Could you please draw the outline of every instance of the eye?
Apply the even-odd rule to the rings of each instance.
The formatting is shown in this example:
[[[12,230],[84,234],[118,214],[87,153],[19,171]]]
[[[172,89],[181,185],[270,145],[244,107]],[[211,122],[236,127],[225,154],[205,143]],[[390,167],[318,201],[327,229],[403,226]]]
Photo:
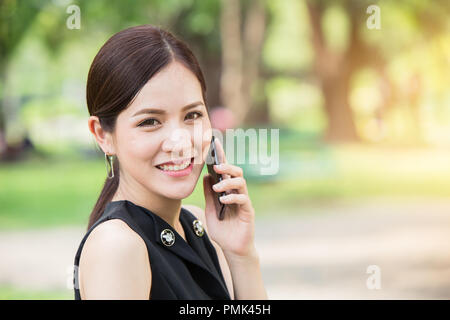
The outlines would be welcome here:
[[[156,119],[154,118],[150,118],[148,119],[147,119],[138,124],[138,126],[154,126],[153,122],[156,121],[159,123],[160,122]]]
[[[189,118],[189,120],[195,120],[203,116],[204,115],[200,112],[196,111],[192,112],[191,112],[186,115],[186,118]]]

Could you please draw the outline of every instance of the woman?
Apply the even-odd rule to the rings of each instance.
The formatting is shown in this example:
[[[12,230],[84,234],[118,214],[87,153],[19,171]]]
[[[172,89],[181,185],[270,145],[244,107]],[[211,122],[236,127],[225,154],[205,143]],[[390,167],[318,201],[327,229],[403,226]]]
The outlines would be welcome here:
[[[213,169],[227,179],[213,187],[210,175],[205,175],[203,182],[205,201],[205,210],[190,205],[181,206],[181,201],[192,193],[200,176],[211,141],[211,127],[206,100],[206,84],[197,60],[187,46],[168,32],[152,25],[143,25],[124,30],[112,36],[103,46],[93,60],[87,80],[87,102],[90,115],[87,125],[105,155],[109,170],[103,189],[90,217],[87,233],[82,240],[75,258],[75,299],[267,299],[261,276],[258,256],[254,244],[254,213],[241,168],[227,163],[221,144],[217,141],[218,151],[225,163]],[[214,198],[217,194],[212,190],[228,193],[221,201],[227,205],[225,220],[218,220]]]

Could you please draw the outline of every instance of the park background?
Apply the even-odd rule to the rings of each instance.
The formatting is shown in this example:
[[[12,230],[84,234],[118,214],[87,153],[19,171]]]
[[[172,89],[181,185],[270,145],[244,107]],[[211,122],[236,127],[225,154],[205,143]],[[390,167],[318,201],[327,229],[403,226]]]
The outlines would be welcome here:
[[[303,0],[145,0],[127,1],[9,0],[0,3],[0,299],[72,299],[71,281],[73,257],[86,227],[88,218],[105,180],[106,174],[104,159],[87,127],[88,112],[85,97],[86,78],[92,59],[109,36],[127,27],[149,23],[163,27],[187,42],[198,58],[206,76],[209,107],[219,115],[232,113],[234,128],[274,128],[280,130],[280,170],[276,175],[260,176],[257,165],[242,164],[257,217],[256,238],[266,288],[271,299],[399,299],[450,299],[450,2],[445,0],[349,1]],[[202,187],[200,182],[193,194],[183,202],[204,206]],[[380,288],[373,284],[374,269],[380,276]],[[73,20],[79,10],[79,28]]]

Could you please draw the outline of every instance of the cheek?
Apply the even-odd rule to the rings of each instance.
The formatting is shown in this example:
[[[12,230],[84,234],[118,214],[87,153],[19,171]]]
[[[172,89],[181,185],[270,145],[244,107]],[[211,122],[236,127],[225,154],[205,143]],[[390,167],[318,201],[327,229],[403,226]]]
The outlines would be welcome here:
[[[151,139],[148,135],[142,134],[131,134],[127,136],[123,136],[121,140],[122,149],[122,156],[132,161],[135,160],[139,161],[140,160],[147,161],[153,158],[156,152],[156,146],[155,139]]]

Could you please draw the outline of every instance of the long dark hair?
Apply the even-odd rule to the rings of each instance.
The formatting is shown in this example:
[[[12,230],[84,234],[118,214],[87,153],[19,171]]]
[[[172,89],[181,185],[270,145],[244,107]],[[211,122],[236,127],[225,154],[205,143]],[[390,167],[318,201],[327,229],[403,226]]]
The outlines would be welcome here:
[[[115,127],[116,119],[120,112],[126,109],[143,86],[159,71],[173,61],[178,61],[194,73],[201,85],[203,98],[206,106],[206,85],[202,71],[196,58],[188,46],[168,31],[152,25],[140,25],[123,30],[113,35],[101,48],[95,57],[89,71],[86,90],[87,104],[90,115],[97,116],[103,130],[113,133]],[[114,178],[110,179],[106,178],[105,182],[99,197],[90,215],[88,229],[100,218],[106,206],[111,200],[119,185],[119,162],[116,156],[114,162]]]

